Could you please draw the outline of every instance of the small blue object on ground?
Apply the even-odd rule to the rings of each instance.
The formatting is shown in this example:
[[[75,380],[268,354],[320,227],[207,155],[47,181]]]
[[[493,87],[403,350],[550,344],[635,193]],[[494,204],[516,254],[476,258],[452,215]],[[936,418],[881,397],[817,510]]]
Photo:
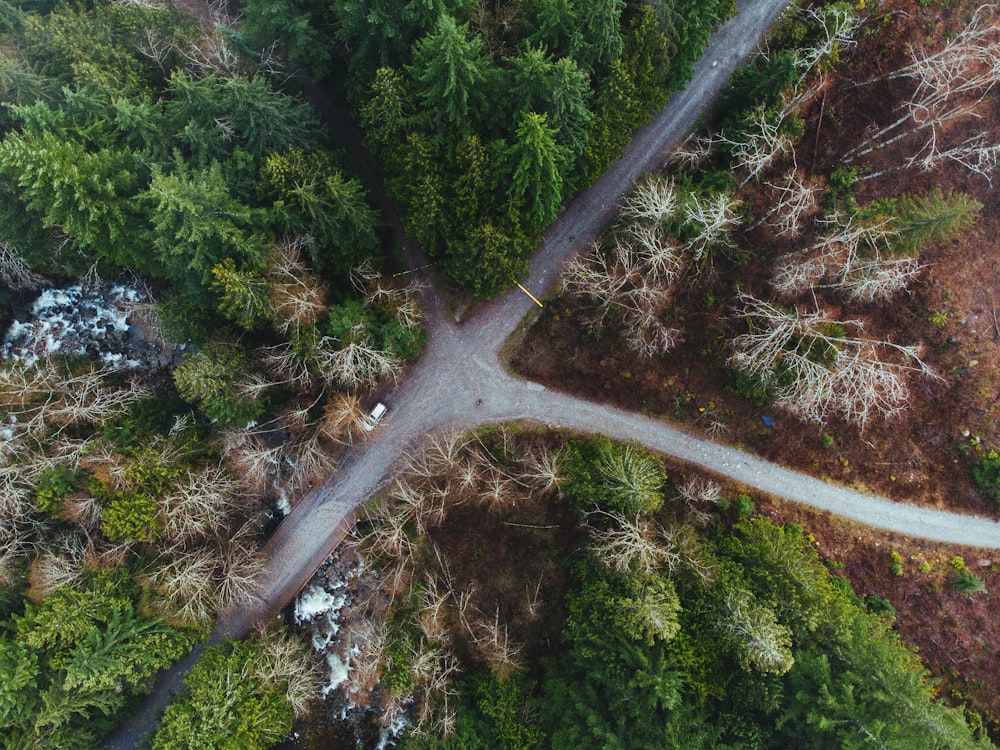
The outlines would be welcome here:
[[[761,416],[761,419],[764,425],[768,427],[772,427],[773,425],[772,421],[769,417],[765,416]]]

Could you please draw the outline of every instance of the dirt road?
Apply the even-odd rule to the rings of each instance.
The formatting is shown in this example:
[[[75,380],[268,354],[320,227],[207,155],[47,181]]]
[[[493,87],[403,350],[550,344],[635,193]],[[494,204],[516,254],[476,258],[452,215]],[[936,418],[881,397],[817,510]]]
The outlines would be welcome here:
[[[655,420],[557,393],[507,375],[497,353],[536,308],[530,298],[518,289],[484,306],[460,326],[445,318],[440,300],[432,288],[426,292],[430,334],[425,350],[406,378],[388,398],[389,415],[370,439],[349,449],[336,473],[299,501],[266,545],[267,572],[253,606],[222,616],[212,640],[245,635],[254,622],[265,619],[288,604],[340,540],[358,505],[379,492],[402,455],[417,448],[430,433],[452,429],[468,430],[489,423],[519,420],[635,441],[691,465],[785,499],[829,511],[880,528],[911,536],[963,545],[1000,548],[1000,525],[982,519],[900,504],[828,484],[782,468],[729,447],[696,438]],[[636,134],[624,157],[587,190],[576,196],[545,234],[524,286],[540,298],[557,279],[561,265],[571,255],[583,249],[615,215],[619,202],[640,175],[660,166],[667,151],[684,137],[728,81],[734,69],[753,53],[761,36],[787,4],[788,0],[745,0],[737,4],[738,14],[714,36],[688,87],[674,97],[651,124]],[[171,693],[178,689],[191,660],[187,660],[164,673],[140,713],[105,740],[112,748],[134,748],[142,736],[152,730]],[[397,218],[390,214],[390,224],[399,231]]]

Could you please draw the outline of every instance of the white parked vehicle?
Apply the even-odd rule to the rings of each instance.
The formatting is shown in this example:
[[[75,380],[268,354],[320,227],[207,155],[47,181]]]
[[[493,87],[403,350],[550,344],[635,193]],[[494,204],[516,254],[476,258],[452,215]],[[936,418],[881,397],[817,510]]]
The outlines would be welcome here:
[[[364,418],[361,422],[362,429],[369,432],[373,431],[387,411],[386,405],[379,401]]]

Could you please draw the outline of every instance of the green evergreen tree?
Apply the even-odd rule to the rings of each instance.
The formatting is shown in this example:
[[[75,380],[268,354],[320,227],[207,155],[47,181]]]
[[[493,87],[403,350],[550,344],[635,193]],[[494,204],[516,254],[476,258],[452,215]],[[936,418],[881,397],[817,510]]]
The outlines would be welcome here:
[[[567,150],[574,160],[586,149],[588,127],[593,116],[588,107],[590,95],[589,77],[574,61],[568,58],[553,60],[547,57],[543,49],[529,47],[512,61],[511,109],[544,114],[550,127],[556,132],[556,142]]]
[[[364,131],[366,142],[370,148],[384,158],[389,160],[394,149],[399,147],[404,136],[407,119],[412,115],[413,104],[407,81],[398,69],[384,67],[376,70],[374,80],[370,85],[368,99],[360,108],[360,123]]]
[[[276,214],[282,217],[285,230],[298,234],[308,233],[314,241],[310,251],[314,265],[321,270],[345,271],[376,252],[378,243],[377,231],[378,215],[367,203],[365,189],[357,179],[345,177],[335,166],[329,153],[323,151],[305,152],[298,148],[282,153],[272,153],[267,156],[261,169],[261,180],[265,190],[273,196]]]
[[[535,16],[534,21],[530,26],[531,32],[527,39],[530,44],[546,49],[556,56],[567,56],[574,59],[586,43],[578,18],[579,13],[574,0],[535,0],[532,4]]]
[[[453,242],[449,247],[448,262],[449,278],[478,297],[487,298],[508,287],[523,274],[526,267],[529,241],[518,228],[498,226],[487,222],[473,230],[466,239]]]
[[[269,319],[271,308],[267,295],[268,287],[267,280],[258,272],[251,270],[238,270],[232,258],[226,258],[212,269],[213,280],[211,288],[219,296],[219,310],[228,319],[246,330],[251,331],[258,329]]]
[[[241,34],[257,47],[267,47],[276,41],[280,44],[284,58],[294,65],[309,67],[317,78],[323,78],[329,73],[332,59],[331,46],[328,42],[334,31],[332,18],[327,18],[329,11],[307,0],[247,0],[240,5],[241,19]]]
[[[169,97],[166,114],[179,138],[190,150],[199,165],[207,166],[210,161],[223,158],[237,144],[255,157],[270,151],[317,147],[320,130],[319,121],[315,109],[306,102],[274,89],[266,77],[259,75],[252,77],[210,75],[198,78],[182,70],[172,72],[167,91]]]
[[[290,702],[291,682],[305,679],[307,689],[315,690],[315,686],[307,683],[311,679],[305,644],[296,647],[284,640],[281,654],[276,653],[270,642],[273,638],[266,636],[239,642],[229,642],[205,649],[197,663],[185,678],[185,688],[166,709],[152,744],[153,750],[192,750],[209,747],[221,750],[264,750],[281,741],[291,730],[295,706]]]
[[[453,170],[457,175],[452,184],[452,194],[449,202],[453,210],[459,227],[474,227],[484,213],[491,209],[496,187],[496,171],[495,162],[488,146],[476,135],[471,135],[457,145]]]
[[[623,61],[619,60],[612,63],[609,74],[598,87],[593,104],[594,118],[590,127],[587,158],[588,165],[587,174],[591,176],[601,175],[618,158],[629,141],[639,111],[635,86]]]
[[[621,56],[624,48],[621,30],[621,17],[626,5],[625,0],[592,0],[587,3],[585,12],[581,13],[584,34],[589,43],[594,63],[606,66]]]
[[[563,173],[568,157],[567,149],[557,144],[554,130],[548,126],[546,115],[526,111],[521,116],[515,132],[515,142],[509,149],[508,158],[513,166],[513,170],[509,194],[515,200],[524,199],[533,225],[540,228],[550,223],[557,216],[563,197]]]
[[[666,480],[666,475],[658,458],[637,445],[613,443],[605,437],[601,436],[586,443],[574,443],[565,465],[566,481],[563,489],[567,497],[580,511],[589,512],[596,507],[618,511],[629,517],[654,513],[662,507],[664,501],[662,490]]]
[[[186,354],[184,360],[174,369],[173,376],[179,392],[184,399],[197,405],[208,418],[225,422],[246,422],[257,419],[263,411],[262,406],[240,392],[240,383],[244,381],[249,369],[249,363],[245,355],[238,348],[221,345],[204,348],[193,354]]]
[[[442,160],[435,150],[429,137],[419,133],[413,132],[408,135],[401,151],[402,158],[398,167],[399,175],[392,183],[393,190],[408,206],[407,228],[417,239],[427,253],[437,258],[448,244],[445,240],[451,236],[451,230],[446,213],[446,180],[442,168]]]
[[[130,586],[114,573],[91,578],[82,589],[59,588],[40,604],[26,603],[24,615],[15,618],[14,639],[0,633],[0,728],[5,748],[43,747],[91,750],[117,722],[117,714],[132,696],[148,691],[155,674],[188,651],[195,640],[189,635],[138,614],[127,592]]]
[[[131,198],[136,186],[137,161],[130,152],[104,148],[92,153],[85,145],[45,131],[40,136],[10,132],[0,146],[0,171],[21,186],[27,209],[41,215],[46,226],[59,228],[73,239],[78,248],[94,258],[103,260],[116,266],[127,265],[140,270],[152,270],[141,249],[133,245],[136,217]]]
[[[435,29],[416,43],[413,50],[413,64],[407,68],[416,85],[416,94],[424,105],[427,117],[434,121],[439,117],[452,126],[460,128],[468,128],[470,117],[470,99],[483,79],[485,62],[482,56],[482,40],[478,37],[470,38],[468,24],[459,26],[453,17],[443,13],[438,19]]]
[[[154,542],[160,534],[157,503],[155,498],[145,493],[120,492],[112,495],[109,502],[103,509],[101,517],[101,532],[112,541],[121,542],[138,542],[147,543]]]
[[[866,213],[887,215],[899,236],[892,240],[895,249],[904,254],[916,254],[928,243],[943,241],[954,237],[974,223],[983,206],[967,194],[952,192],[944,193],[938,188],[924,195],[903,195],[896,198],[875,201]]]
[[[667,80],[669,69],[669,43],[656,20],[656,13],[652,6],[643,4],[629,22],[623,45],[623,62],[632,84],[636,113],[645,118],[666,103],[668,93]]]
[[[351,76],[367,80],[372,71],[380,67],[398,67],[408,59],[411,46],[417,34],[430,28],[420,26],[413,10],[421,4],[435,10],[440,4],[431,0],[425,3],[394,0],[341,0],[332,7],[335,17],[336,39],[346,48]]]
[[[152,240],[153,249],[168,278],[195,293],[212,284],[212,269],[227,258],[252,267],[259,267],[263,261],[266,245],[256,230],[261,217],[252,209],[232,197],[219,164],[215,163],[204,169],[193,170],[176,154],[173,171],[168,173],[158,165],[153,165],[150,186],[142,196],[151,210],[151,222],[155,231]]]

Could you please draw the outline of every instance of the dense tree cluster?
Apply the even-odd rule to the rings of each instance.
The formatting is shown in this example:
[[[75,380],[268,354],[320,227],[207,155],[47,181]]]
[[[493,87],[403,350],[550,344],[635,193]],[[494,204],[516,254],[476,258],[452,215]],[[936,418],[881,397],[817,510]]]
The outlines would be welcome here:
[[[560,644],[547,646],[543,660],[510,670],[476,670],[474,654],[463,663],[473,673],[436,694],[451,718],[433,725],[421,723],[405,736],[406,748],[674,747],[696,748],[879,747],[991,748],[980,727],[971,729],[962,713],[941,704],[918,658],[901,644],[888,615],[869,612],[844,579],[831,574],[817,556],[808,537],[796,525],[780,526],[761,516],[747,517],[742,503],[732,507],[716,485],[696,479],[670,485],[655,457],[635,447],[599,441],[571,445],[559,454],[561,485],[585,532],[573,563]],[[415,615],[422,624],[434,611],[437,623],[459,623],[451,633],[436,636],[442,644],[467,637],[461,633],[462,596],[427,596]],[[636,503],[636,488],[657,498]],[[500,602],[497,611],[510,611],[511,602]]]
[[[289,58],[326,75],[346,64],[349,94],[356,107],[370,147],[383,161],[393,193],[407,205],[409,228],[455,284],[481,297],[497,293],[521,272],[539,230],[552,221],[566,197],[600,173],[618,156],[633,130],[664,101],[668,91],[686,81],[713,25],[733,11],[730,0],[697,3],[637,0],[519,0],[507,3],[457,1],[444,3],[286,0],[278,3],[253,0],[245,6],[245,32],[255,40],[281,39]]]
[[[115,725],[116,715],[133,697],[149,688],[157,672],[186,653],[197,639],[191,634],[137,612],[138,590],[114,571],[94,575],[78,588],[62,586],[39,605],[28,603],[0,635],[0,726],[4,748],[45,747],[88,750],[99,745],[103,735]]]
[[[164,318],[175,332],[201,340],[218,325],[226,304],[213,282],[220,273],[265,276],[273,243],[288,235],[309,236],[307,259],[316,270],[344,283],[348,269],[377,251],[376,218],[358,181],[345,173],[341,159],[324,136],[313,108],[273,82],[270,60],[238,56],[222,25],[206,31],[174,12],[142,3],[60,3],[47,12],[29,12],[9,6],[2,58],[0,96],[5,106],[0,117],[0,174],[4,176],[0,206],[0,236],[8,250],[38,272],[117,276],[124,268],[152,279],[164,290]]]
[[[414,287],[390,283],[378,274],[378,218],[310,106],[291,90],[273,57],[240,55],[225,15],[201,25],[159,3],[87,2],[0,3],[0,305],[5,319],[11,303],[48,284],[129,273],[156,291],[157,311],[145,310],[145,322],[194,343],[172,375],[100,366],[83,354],[4,363],[0,370],[0,586],[4,622],[0,627],[0,733],[3,747],[93,747],[160,670],[188,651],[221,609],[245,603],[258,578],[265,502],[289,501],[307,484],[325,475],[362,414],[356,397],[330,389],[357,390],[394,374],[403,359],[415,356],[422,341]],[[286,643],[278,667],[254,652],[254,668],[265,685],[288,678],[298,712],[305,684],[287,672],[303,666]],[[291,715],[282,702],[265,736],[266,744],[283,736]],[[262,425],[242,426],[280,405],[281,413]]]
[[[307,647],[300,641],[265,632],[241,642],[231,642],[207,648],[185,679],[185,688],[165,711],[161,724],[152,742],[153,750],[185,750],[203,747],[264,750],[283,740],[291,731],[293,718],[303,715],[318,693],[318,671]]]

